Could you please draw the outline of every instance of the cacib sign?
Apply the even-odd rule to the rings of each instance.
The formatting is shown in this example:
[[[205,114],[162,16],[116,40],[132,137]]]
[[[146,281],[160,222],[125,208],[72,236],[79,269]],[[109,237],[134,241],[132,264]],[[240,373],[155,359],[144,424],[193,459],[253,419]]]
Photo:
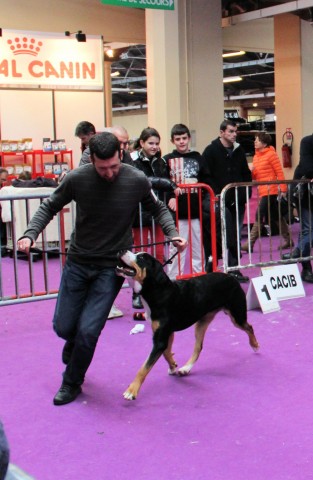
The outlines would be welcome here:
[[[147,8],[153,9],[174,10],[174,0],[101,0],[101,3],[110,5],[121,6],[136,8],[149,9]]]
[[[103,46],[101,37],[88,38],[85,43],[77,42],[75,39],[56,34],[32,32],[4,30],[0,39],[0,86],[5,87],[17,86],[21,88],[27,87],[46,88],[81,88],[95,90],[103,89]]]

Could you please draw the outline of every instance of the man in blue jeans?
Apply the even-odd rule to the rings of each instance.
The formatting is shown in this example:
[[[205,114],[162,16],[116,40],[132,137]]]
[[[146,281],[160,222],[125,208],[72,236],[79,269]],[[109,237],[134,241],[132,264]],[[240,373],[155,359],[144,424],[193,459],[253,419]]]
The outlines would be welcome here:
[[[108,132],[93,135],[89,142],[91,163],[83,166],[68,173],[55,191],[40,206],[30,222],[23,236],[18,241],[18,249],[27,252],[56,213],[72,200],[76,201],[76,219],[70,242],[67,259],[62,276],[53,322],[54,329],[58,336],[66,340],[61,359],[66,365],[62,384],[53,401],[56,406],[72,402],[81,392],[86,372],[92,360],[99,336],[104,326],[112,305],[123,283],[123,279],[115,274],[118,251],[129,249],[132,245],[132,225],[140,202],[147,208],[161,225],[165,235],[170,238],[180,251],[185,250],[187,241],[179,237],[171,215],[164,204],[158,200],[151,190],[150,182],[144,174],[131,166],[121,163],[120,156],[120,144],[116,136]]]

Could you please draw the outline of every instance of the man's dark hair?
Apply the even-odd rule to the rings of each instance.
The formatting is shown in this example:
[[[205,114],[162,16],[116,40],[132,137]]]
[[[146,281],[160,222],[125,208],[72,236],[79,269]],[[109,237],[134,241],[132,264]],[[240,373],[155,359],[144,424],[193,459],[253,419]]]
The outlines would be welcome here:
[[[0,167],[0,174],[4,173],[8,174],[8,170],[4,168]]]
[[[267,146],[270,146],[272,143],[272,139],[271,135],[265,132],[261,132],[256,135],[256,136],[259,140],[261,142]]]
[[[226,119],[220,124],[220,129],[221,131],[225,131],[226,130],[228,126],[237,127],[236,123],[232,120]]]
[[[176,124],[172,127],[171,132],[171,140],[173,140],[175,135],[183,135],[187,133],[188,137],[190,138],[191,136],[189,128],[186,125],[182,124]]]
[[[96,132],[95,126],[91,123],[87,121],[81,121],[76,127],[75,132],[75,136],[86,135],[90,134],[91,133],[95,134]]]
[[[111,133],[107,132],[102,132],[96,134],[92,136],[89,142],[90,153],[91,159],[95,155],[100,159],[104,160],[112,158],[118,151],[120,155],[120,143],[115,135]]]

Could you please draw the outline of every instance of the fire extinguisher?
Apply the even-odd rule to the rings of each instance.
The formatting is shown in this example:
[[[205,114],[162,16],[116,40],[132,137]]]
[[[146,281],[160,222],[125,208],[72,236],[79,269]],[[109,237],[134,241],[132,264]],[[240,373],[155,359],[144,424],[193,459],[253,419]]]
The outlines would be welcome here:
[[[292,151],[293,135],[291,129],[292,128],[287,128],[282,138],[283,145],[282,148],[282,163],[284,168],[291,168],[292,164]]]

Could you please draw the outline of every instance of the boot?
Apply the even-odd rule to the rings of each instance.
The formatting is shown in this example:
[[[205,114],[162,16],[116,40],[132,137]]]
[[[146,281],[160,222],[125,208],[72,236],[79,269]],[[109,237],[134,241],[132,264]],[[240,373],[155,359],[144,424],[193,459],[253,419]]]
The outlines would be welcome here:
[[[282,255],[282,259],[286,260],[289,259],[296,259],[300,257],[301,255],[300,249],[297,246],[294,250],[289,253],[286,253]]]
[[[253,252],[253,248],[256,241],[259,237],[259,223],[257,222],[255,222],[252,227],[251,231],[250,232],[250,247],[251,253]],[[249,251],[249,243],[247,242],[241,246],[241,250],[248,253]]]
[[[144,307],[141,301],[141,299],[140,295],[134,292],[133,291],[132,298],[132,307],[135,309],[144,309]]]
[[[301,277],[304,282],[313,283],[313,279],[312,266],[309,260],[304,262],[301,262],[303,268],[301,273]]]
[[[278,222],[277,223],[280,228],[281,234],[284,240],[284,241],[280,246],[279,244],[278,250],[283,249],[289,249],[293,247],[294,243],[291,237],[291,233],[288,225],[285,219],[285,218],[281,218],[280,226]]]

